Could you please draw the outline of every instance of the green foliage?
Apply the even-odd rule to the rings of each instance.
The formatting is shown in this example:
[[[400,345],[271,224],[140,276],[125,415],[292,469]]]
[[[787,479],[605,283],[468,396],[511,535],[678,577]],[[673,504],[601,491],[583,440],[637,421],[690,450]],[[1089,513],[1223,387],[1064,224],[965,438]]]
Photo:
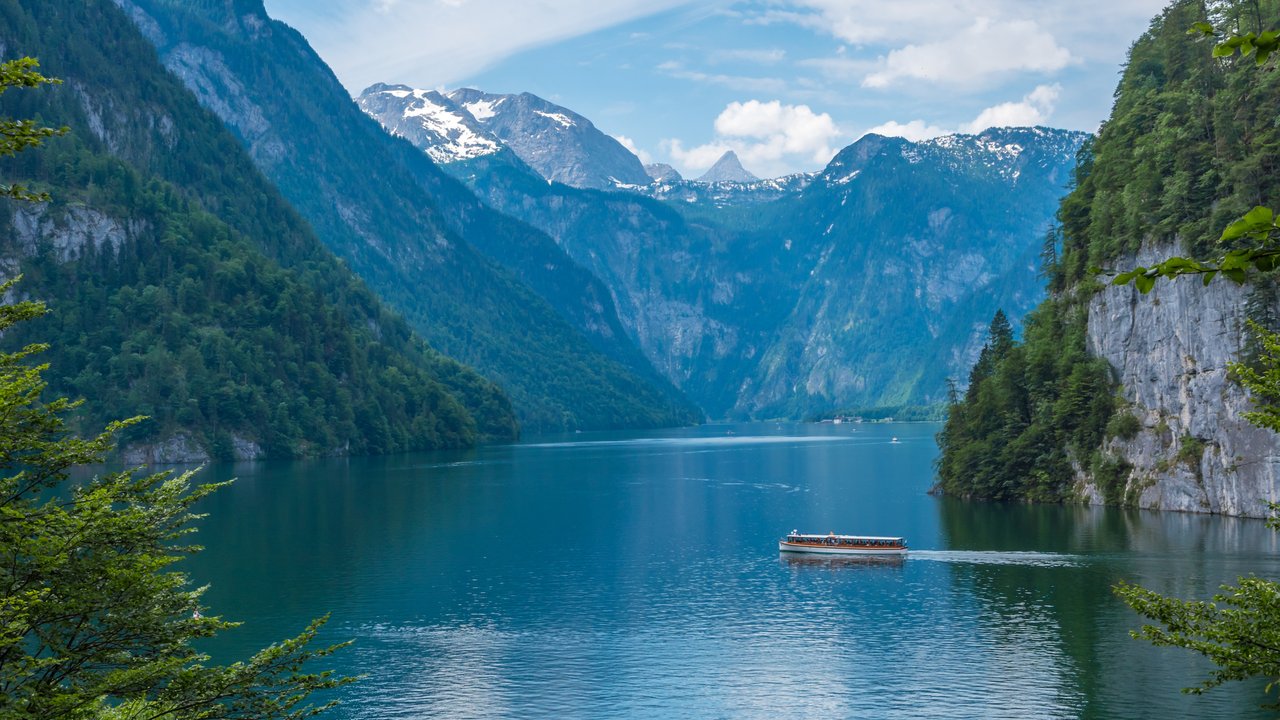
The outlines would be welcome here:
[[[1185,465],[1199,474],[1200,463],[1203,457],[1206,448],[1206,444],[1202,439],[1187,435],[1181,438],[1178,451],[1176,457],[1176,461]]]
[[[44,140],[67,132],[67,128],[42,127],[32,120],[18,120],[0,117],[0,158],[11,156],[28,149],[39,146]],[[60,84],[61,80],[45,77],[36,71],[39,65],[37,60],[27,57],[0,63],[0,95],[12,88],[34,88],[44,85]],[[48,193],[33,193],[17,183],[8,185],[0,184],[0,197],[29,201],[48,201]]]
[[[1256,409],[1244,414],[1245,419],[1257,426],[1280,432],[1280,334],[1271,331],[1249,318],[1247,324],[1254,341],[1259,347],[1255,363],[1231,362],[1228,367],[1234,378],[1250,392]]]
[[[85,440],[66,433],[63,417],[77,406],[64,398],[41,404],[44,365],[29,364],[47,346],[34,344],[0,355],[0,556],[0,679],[0,717],[79,719],[84,718],[302,718],[326,708],[307,704],[309,693],[351,682],[328,672],[307,672],[311,660],[329,655],[341,645],[316,650],[309,647],[324,621],[318,619],[299,636],[262,650],[246,661],[226,666],[206,665],[209,659],[192,644],[236,624],[200,614],[203,588],[193,588],[185,574],[171,567],[198,549],[185,540],[191,534],[192,506],[218,486],[192,486],[192,473],[137,476],[133,471],[113,472],[81,482],[70,479],[74,467],[102,462],[117,433],[137,425],[141,418],[111,423],[105,432]],[[0,306],[0,331],[8,335],[17,324],[45,314],[42,303],[24,302]],[[8,293],[16,280],[0,286],[0,293]]]
[[[271,127],[267,135],[241,137],[260,168],[323,242],[436,349],[480,371],[509,395],[524,428],[529,431],[682,425],[701,421],[700,412],[654,371],[629,341],[612,310],[612,299],[587,272],[573,264],[549,237],[494,211],[405,142],[384,132],[352,103],[350,96],[298,32],[265,16],[261,3],[240,5],[182,0],[137,0],[136,4],[156,23],[161,44],[153,49],[118,9],[110,8],[139,45],[138,54],[185,52],[194,45],[213,55],[239,87],[233,92],[221,81],[208,83],[206,99],[232,107],[251,102]],[[86,43],[95,42],[95,26],[65,28]],[[595,345],[578,328],[600,329]],[[82,0],[53,0],[46,5],[73,7]],[[42,22],[57,22],[52,11],[42,14]],[[189,94],[174,80],[177,92]]]
[[[0,96],[0,110],[15,116],[57,118],[75,130],[8,161],[16,172],[55,192],[54,202],[39,206],[0,206],[0,224],[16,230],[0,237],[0,253],[19,262],[26,291],[49,302],[51,314],[38,328],[19,327],[4,336],[1,347],[14,347],[38,335],[53,340],[51,391],[88,400],[76,411],[80,428],[98,427],[122,413],[148,415],[152,420],[121,431],[122,443],[154,442],[183,431],[218,457],[230,457],[238,440],[254,442],[270,456],[389,452],[469,445],[483,439],[511,439],[518,433],[509,401],[493,383],[428,348],[318,241],[308,226],[258,172],[234,138],[157,61],[154,52],[116,5],[103,1],[30,3],[0,0],[0,44],[31,49],[68,81],[62,88]],[[24,240],[16,228],[32,228]],[[109,71],[129,67],[127,76]]]
[[[1201,685],[1184,689],[1186,693],[1201,694],[1226,682],[1261,677],[1268,679],[1264,692],[1275,697],[1273,702],[1263,703],[1264,708],[1280,711],[1280,582],[1250,576],[1238,578],[1238,585],[1224,585],[1211,601],[1188,601],[1166,597],[1141,587],[1121,582],[1114,589],[1116,594],[1133,609],[1153,622],[1132,633],[1133,637],[1150,641],[1155,645],[1186,648],[1205,656],[1217,666]],[[1267,522],[1272,529],[1280,530],[1280,504],[1272,503],[1273,516]]]
[[[1132,466],[1121,457],[1100,451],[1095,452],[1089,464],[1089,471],[1096,485],[1100,490],[1104,499],[1108,504],[1117,505],[1124,504],[1126,497],[1126,491]]]
[[[1257,206],[1226,228],[1218,240],[1222,244],[1248,240],[1253,242],[1250,247],[1231,250],[1210,261],[1200,261],[1178,256],[1171,257],[1149,268],[1141,267],[1114,275],[1111,284],[1123,286],[1132,282],[1143,295],[1150,292],[1158,278],[1173,278],[1184,275],[1202,275],[1204,285],[1208,285],[1219,273],[1240,285],[1247,281],[1250,267],[1260,272],[1271,272],[1280,262],[1280,220],[1270,208]],[[1092,272],[1101,273],[1106,271],[1094,268]]]
[[[1111,117],[1104,123],[1077,173],[1077,188],[1062,204],[1063,242],[1060,264],[1066,285],[1081,282],[1094,270],[1136,253],[1143,242],[1158,246],[1181,243],[1185,256],[1123,273],[1115,280],[1149,290],[1157,278],[1196,273],[1208,279],[1218,272],[1239,281],[1249,268],[1268,267],[1275,261],[1261,233],[1272,223],[1269,207],[1280,192],[1280,175],[1273,166],[1276,148],[1280,146],[1280,127],[1273,120],[1280,111],[1280,75],[1237,58],[1214,58],[1204,45],[1187,39],[1186,28],[1204,20],[1204,4],[1185,0],[1173,3],[1133,47],[1119,86]],[[1212,5],[1212,25],[1241,36],[1262,34],[1280,13],[1275,0],[1253,3],[1225,2]]]
[[[1107,424],[1105,435],[1108,437],[1115,437],[1126,441],[1134,438],[1142,428],[1141,423],[1139,419],[1129,412],[1117,412]]]
[[[993,320],[988,340],[971,372],[965,396],[950,406],[947,422],[937,437],[941,452],[937,464],[939,490],[952,495],[996,500],[1024,498],[1042,501],[1061,501],[1068,497],[1073,476],[1072,459],[1084,464],[1103,440],[1115,407],[1115,385],[1107,362],[1089,357],[1084,346],[1085,314],[1065,300],[1048,300],[1026,319],[1023,343],[1015,343],[1002,312]]]

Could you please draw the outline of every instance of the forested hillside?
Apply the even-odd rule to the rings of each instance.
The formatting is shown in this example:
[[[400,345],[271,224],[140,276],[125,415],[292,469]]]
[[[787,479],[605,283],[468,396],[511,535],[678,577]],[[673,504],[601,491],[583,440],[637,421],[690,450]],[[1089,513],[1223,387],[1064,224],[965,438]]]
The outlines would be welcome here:
[[[144,413],[153,419],[127,431],[126,444],[152,444],[178,436],[186,459],[380,452],[468,445],[482,439],[512,439],[517,431],[510,403],[496,385],[428,348],[317,240],[311,230],[255,168],[234,137],[157,61],[154,50],[117,6],[107,0],[51,0],[35,3],[1,0],[0,45],[6,54],[37,56],[47,74],[64,79],[61,86],[7,93],[0,100],[0,113],[70,127],[71,133],[5,163],[0,171],[52,194],[53,203],[2,206],[0,242],[5,274],[25,273],[20,294],[48,302],[50,315],[3,337],[8,347],[36,339],[50,342],[50,392],[87,398],[80,415],[88,429],[109,420]]]
[[[1280,124],[1280,75],[1247,59],[1214,59],[1211,44],[1188,36],[1187,28],[1206,17],[1204,3],[1184,1],[1170,6],[1132,48],[1111,116],[1081,157],[1074,189],[1059,206],[1060,247],[1046,247],[1045,268],[1052,297],[1029,317],[1023,343],[1012,344],[993,334],[940,438],[939,486],[947,492],[962,495],[1048,499],[1082,496],[1104,502],[1237,514],[1261,514],[1275,486],[1275,435],[1251,426],[1240,417],[1249,400],[1227,370],[1228,361],[1249,356],[1242,331],[1248,317],[1273,327],[1277,308],[1273,281],[1264,275],[1241,287],[1221,276],[1205,287],[1198,276],[1166,282],[1145,297],[1132,287],[1103,286],[1113,272],[1181,253],[1203,258],[1226,249],[1217,243],[1223,228],[1254,206],[1280,202]],[[1277,3],[1215,3],[1210,20],[1232,31],[1274,27],[1280,13]],[[1109,271],[1095,278],[1093,266]]]
[[[389,136],[364,115],[299,33],[269,18],[260,1],[190,3],[173,0],[121,0],[167,65],[235,133],[260,169],[316,230],[318,236],[437,349],[478,369],[509,392],[523,425],[530,430],[660,426],[696,422],[702,417],[695,407],[651,368],[622,331],[606,289],[544,234],[492,210],[405,143]]]

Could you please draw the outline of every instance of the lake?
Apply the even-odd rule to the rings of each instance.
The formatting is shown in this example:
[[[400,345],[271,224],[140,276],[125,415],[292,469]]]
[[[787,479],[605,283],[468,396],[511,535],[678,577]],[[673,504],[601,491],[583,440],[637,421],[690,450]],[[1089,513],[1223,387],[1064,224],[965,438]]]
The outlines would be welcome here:
[[[1110,586],[1122,579],[1185,597],[1209,597],[1217,585],[1245,573],[1280,577],[1280,540],[1259,521],[1099,508],[970,503],[930,496],[937,424],[792,425],[716,425],[645,433],[587,433],[456,452],[211,467],[203,479],[240,478],[204,503],[199,541],[209,548],[187,566],[197,582],[213,584],[205,599],[215,613],[246,622],[210,648],[218,657],[237,657],[301,630],[311,617],[333,613],[324,637],[356,640],[334,660],[339,671],[367,678],[341,690],[336,718],[555,718],[1078,717],[1260,717],[1261,683],[1233,684],[1197,698],[1178,691],[1204,678],[1207,665],[1183,650],[1158,649],[1126,635],[1140,620],[1111,595]],[[776,540],[791,530],[907,536],[913,553],[900,562],[842,562],[785,557]]]

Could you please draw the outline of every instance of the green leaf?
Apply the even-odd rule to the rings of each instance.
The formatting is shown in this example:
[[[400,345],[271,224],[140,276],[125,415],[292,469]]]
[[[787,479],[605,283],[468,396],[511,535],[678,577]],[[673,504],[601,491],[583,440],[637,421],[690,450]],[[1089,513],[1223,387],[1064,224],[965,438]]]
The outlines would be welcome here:
[[[1265,206],[1257,206],[1243,216],[1242,221],[1254,225],[1272,225],[1274,218],[1274,212],[1269,208]]]
[[[1226,43],[1222,43],[1215,46],[1212,52],[1212,57],[1219,58],[1229,57],[1235,54],[1235,47],[1231,46]]]
[[[1238,284],[1242,284],[1246,281],[1247,277],[1245,270],[1240,268],[1235,268],[1227,269],[1223,268],[1222,273],[1227,277]]]
[[[1191,28],[1186,33],[1190,35],[1210,36],[1214,35],[1214,28],[1210,23],[1202,21],[1191,24]]]
[[[1213,279],[1217,274],[1217,271],[1209,271],[1204,274],[1203,279],[1203,285],[1208,286]]]
[[[1147,276],[1146,274],[1141,274],[1134,279],[1135,285],[1141,294],[1147,294],[1154,286],[1155,282],[1155,278]]]

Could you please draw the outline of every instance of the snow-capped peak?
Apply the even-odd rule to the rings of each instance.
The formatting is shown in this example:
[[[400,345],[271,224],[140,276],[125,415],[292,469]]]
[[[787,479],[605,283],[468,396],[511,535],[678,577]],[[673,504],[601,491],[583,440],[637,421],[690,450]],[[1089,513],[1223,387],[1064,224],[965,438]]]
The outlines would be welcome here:
[[[433,90],[414,89],[403,86],[376,85],[363,92],[356,102],[364,111],[379,120],[393,134],[409,139],[422,147],[431,159],[438,163],[448,163],[471,159],[495,153],[501,149],[501,143],[480,125],[470,108],[460,106],[448,97]],[[492,114],[495,103],[491,102],[472,103],[478,112]]]

